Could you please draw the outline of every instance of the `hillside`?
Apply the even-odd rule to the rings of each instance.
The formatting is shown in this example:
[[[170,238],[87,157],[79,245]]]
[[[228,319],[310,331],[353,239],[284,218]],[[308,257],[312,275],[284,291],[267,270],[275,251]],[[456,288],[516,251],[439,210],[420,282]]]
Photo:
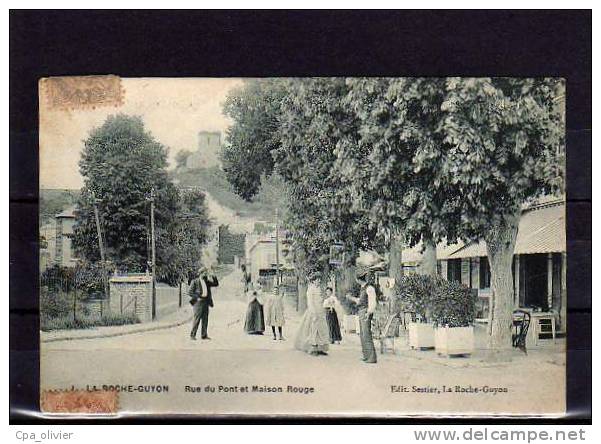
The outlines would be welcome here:
[[[172,173],[172,177],[177,181],[180,186],[197,187],[207,192],[209,196],[207,200],[211,212],[211,216],[219,220],[242,219],[250,219],[258,221],[270,221],[274,219],[275,211],[275,206],[272,201],[261,196],[253,202],[248,202],[244,200],[232,191],[232,187],[227,180],[223,171],[217,167],[195,169],[179,168]]]

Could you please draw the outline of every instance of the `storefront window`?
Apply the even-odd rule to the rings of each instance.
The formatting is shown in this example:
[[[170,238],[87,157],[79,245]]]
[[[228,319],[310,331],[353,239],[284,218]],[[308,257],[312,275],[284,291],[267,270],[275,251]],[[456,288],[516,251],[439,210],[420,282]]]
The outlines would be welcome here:
[[[480,280],[479,278],[480,284],[480,289],[490,288],[490,282],[491,278],[490,269],[487,257],[480,257]]]
[[[461,282],[461,259],[448,259],[447,280],[452,281]]]

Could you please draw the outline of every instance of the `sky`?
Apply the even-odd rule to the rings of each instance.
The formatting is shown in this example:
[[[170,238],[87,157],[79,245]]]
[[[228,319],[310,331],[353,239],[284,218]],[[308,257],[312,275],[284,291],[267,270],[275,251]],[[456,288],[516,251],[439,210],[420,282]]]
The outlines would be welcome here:
[[[183,149],[195,151],[198,144],[198,131],[221,131],[223,134],[231,122],[222,113],[222,104],[230,90],[242,84],[242,80],[233,78],[143,78],[133,79],[123,78],[124,100],[120,107],[104,107],[96,109],[72,111],[49,109],[42,100],[40,104],[40,188],[53,189],[79,189],[83,184],[78,165],[83,143],[92,129],[101,126],[109,115],[120,113],[142,116],[146,130],[150,131],[157,141],[168,147],[171,165],[176,153]]]

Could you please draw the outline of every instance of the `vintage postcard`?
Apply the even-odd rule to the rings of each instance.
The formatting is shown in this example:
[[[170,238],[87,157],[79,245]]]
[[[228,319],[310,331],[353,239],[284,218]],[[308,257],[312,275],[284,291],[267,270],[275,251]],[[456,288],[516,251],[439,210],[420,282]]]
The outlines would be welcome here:
[[[199,415],[371,417],[438,416],[564,416],[566,411],[566,326],[565,83],[558,78],[356,78],[125,78],[99,75],[40,79],[40,265],[41,407],[46,415],[194,414]]]

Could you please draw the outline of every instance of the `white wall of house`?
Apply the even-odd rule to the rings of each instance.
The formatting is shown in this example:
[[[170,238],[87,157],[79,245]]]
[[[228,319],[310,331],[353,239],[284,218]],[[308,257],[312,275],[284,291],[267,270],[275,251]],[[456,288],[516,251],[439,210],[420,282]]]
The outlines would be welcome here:
[[[54,262],[59,265],[64,266],[74,266],[76,262],[72,241],[73,230],[75,222],[75,217],[56,217],[56,226],[54,248],[55,246]]]

